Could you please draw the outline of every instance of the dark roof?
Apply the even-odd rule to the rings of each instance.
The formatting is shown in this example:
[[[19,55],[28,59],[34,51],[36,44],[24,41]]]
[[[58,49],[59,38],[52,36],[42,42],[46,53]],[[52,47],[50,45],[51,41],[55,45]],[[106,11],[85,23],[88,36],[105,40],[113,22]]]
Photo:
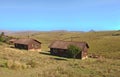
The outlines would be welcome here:
[[[67,41],[54,41],[54,43],[53,41],[49,47],[50,48],[54,48],[63,49],[67,49],[69,45],[74,45],[81,48],[82,49],[84,49],[85,45],[88,49],[89,48],[88,44],[85,42],[79,42]]]
[[[42,43],[34,39],[19,39],[17,40],[13,43],[19,44],[23,44],[27,45],[31,43],[33,41],[35,41],[41,44]]]

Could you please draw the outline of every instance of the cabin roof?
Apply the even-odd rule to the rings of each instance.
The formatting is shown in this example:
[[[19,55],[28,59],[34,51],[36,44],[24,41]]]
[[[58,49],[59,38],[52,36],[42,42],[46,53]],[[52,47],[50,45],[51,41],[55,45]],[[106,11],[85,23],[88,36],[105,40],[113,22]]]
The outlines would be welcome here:
[[[89,47],[89,45],[85,42],[78,42],[68,41],[64,41],[58,40],[60,41],[53,41],[49,46],[49,48],[53,48],[64,49],[68,49],[69,44],[70,45],[74,45],[81,48],[82,49],[84,49],[85,45],[88,49]]]
[[[14,42],[14,43],[19,44],[23,44],[27,45],[34,41],[35,41],[41,44],[42,43],[34,39],[32,39],[28,38],[30,39],[19,39]]]

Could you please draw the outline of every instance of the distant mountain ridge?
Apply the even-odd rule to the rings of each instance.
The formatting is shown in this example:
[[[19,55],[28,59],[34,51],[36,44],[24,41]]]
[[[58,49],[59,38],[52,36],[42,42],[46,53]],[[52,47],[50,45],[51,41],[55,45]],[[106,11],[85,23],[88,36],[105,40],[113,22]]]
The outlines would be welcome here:
[[[34,33],[39,33],[39,32],[82,32],[83,33],[84,31],[67,31],[67,30],[35,31],[35,30],[32,31],[32,30],[26,30],[26,31],[10,31],[10,30],[0,30],[0,33],[3,32],[5,33],[5,35],[22,35],[22,34],[34,34]],[[93,30],[92,28],[90,31],[87,32],[97,32],[97,31]],[[120,31],[120,30],[116,30],[116,31]],[[99,32],[99,31],[98,32]]]
[[[41,32],[39,31],[14,31],[4,30],[0,30],[0,33],[3,32],[6,34],[4,35],[8,35],[21,34],[32,33]]]
[[[14,33],[14,31],[4,30],[0,30],[0,34],[2,32],[4,32],[6,36],[7,35]]]

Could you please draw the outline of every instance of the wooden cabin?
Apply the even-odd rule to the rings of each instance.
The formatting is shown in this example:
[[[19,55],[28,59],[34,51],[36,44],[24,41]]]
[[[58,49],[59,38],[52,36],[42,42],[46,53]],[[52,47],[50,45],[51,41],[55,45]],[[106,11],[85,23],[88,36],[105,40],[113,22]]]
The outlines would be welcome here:
[[[88,57],[87,56],[88,52],[87,54],[89,46],[86,42],[80,42],[66,41],[55,41],[51,43],[49,47],[50,48],[50,52],[53,56],[54,55],[65,57],[69,57],[68,56],[67,52],[69,52],[68,49],[69,44],[70,45],[74,45],[78,47],[83,51],[77,55],[76,58],[84,59]]]
[[[29,50],[39,50],[40,52],[41,48],[41,42],[38,41],[34,39],[19,39],[15,41],[14,44],[15,48]]]

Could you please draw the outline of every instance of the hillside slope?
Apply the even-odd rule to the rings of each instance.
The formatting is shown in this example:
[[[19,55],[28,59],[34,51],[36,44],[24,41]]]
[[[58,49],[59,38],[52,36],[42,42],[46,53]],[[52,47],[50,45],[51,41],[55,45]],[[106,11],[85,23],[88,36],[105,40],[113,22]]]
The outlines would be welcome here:
[[[120,60],[120,35],[117,35],[120,34],[120,31],[103,31],[105,32],[101,31],[103,32],[42,32],[34,33],[29,35],[29,38],[33,38],[39,40],[41,43],[42,41],[42,50],[45,51],[49,51],[49,50],[48,46],[50,45],[52,41],[57,40],[72,41],[84,41],[88,42],[88,43],[90,47],[89,52],[87,53],[94,54],[92,53],[99,55],[101,55],[108,58],[119,58]],[[19,34],[13,37],[22,38],[28,38],[28,35],[25,33],[26,34],[22,33],[22,35],[19,35]],[[116,35],[118,36],[113,36],[115,35],[118,34]]]
[[[6,44],[0,44],[0,77],[43,77],[118,77],[120,76],[119,72],[120,72],[120,48],[120,36],[115,36],[112,34],[119,34],[120,32],[116,31],[111,31],[107,32],[89,32],[85,33],[75,32],[43,32],[35,33],[30,35],[30,38],[34,38],[42,42],[42,50],[40,53],[31,51],[21,50],[13,48],[10,48],[10,46]],[[53,56],[48,52],[46,51],[49,51],[48,45],[53,41],[56,40],[62,40],[71,41],[71,37],[75,37],[77,38],[73,38],[72,41],[87,41],[90,47],[89,51],[89,55],[94,53],[94,54],[103,56],[102,58],[98,58],[92,59],[94,58],[89,58],[85,60],[64,58],[63,57]],[[27,38],[27,35],[22,34],[24,35],[19,36],[19,34],[12,37],[24,38]]]

